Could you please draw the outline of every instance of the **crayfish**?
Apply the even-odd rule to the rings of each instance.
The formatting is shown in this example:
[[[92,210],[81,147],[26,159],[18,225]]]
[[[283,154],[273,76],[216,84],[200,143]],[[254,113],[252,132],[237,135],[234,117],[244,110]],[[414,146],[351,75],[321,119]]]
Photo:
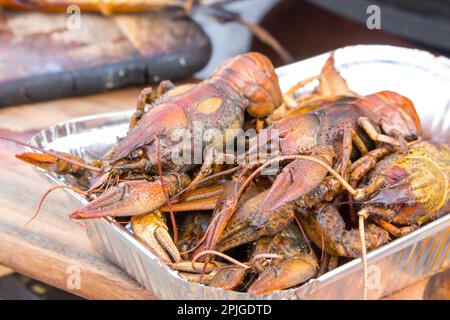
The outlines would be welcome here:
[[[216,211],[222,215],[217,222],[223,224],[214,228],[214,233],[210,233],[207,249],[211,249],[220,242],[223,250],[252,241],[263,235],[272,235],[283,229],[294,218],[293,202],[311,205],[329,197],[335,197],[343,188],[353,153],[353,144],[356,145],[358,154],[363,156],[369,153],[368,145],[373,142],[386,144],[392,148],[384,148],[388,152],[397,149],[404,152],[408,141],[416,139],[421,136],[421,125],[411,101],[393,92],[383,92],[359,98],[343,98],[308,113],[298,115],[295,110],[268,128],[280,130],[280,156],[265,163],[264,167],[271,161],[292,160],[277,176],[270,188],[245,204],[234,214],[237,208],[237,201],[234,197],[240,193],[224,193],[229,199],[219,203],[226,203],[225,208],[217,207]],[[336,170],[340,171],[340,181],[326,180],[326,176],[331,171],[337,175]],[[245,188],[249,181],[248,178],[242,185],[239,189]],[[226,232],[226,238],[220,240],[222,232]],[[381,129],[390,135],[380,133]],[[352,172],[361,168],[356,166]],[[325,181],[330,183],[324,187]]]
[[[388,241],[388,234],[397,237],[403,236],[413,231],[426,222],[433,220],[448,212],[450,208],[450,147],[446,144],[438,144],[425,141],[411,145],[406,155],[396,152],[379,161],[365,178],[356,192],[353,199],[361,207],[357,214],[372,221],[384,230],[379,232],[377,237],[371,235],[369,239],[373,238],[380,245]],[[352,241],[358,238],[344,230],[343,220],[334,206],[328,204],[318,207],[311,212],[304,212],[300,215],[308,237],[317,244],[321,243],[321,235],[325,238],[325,250],[334,255],[353,257],[359,256],[359,248],[355,247]],[[325,221],[337,221],[325,225]],[[365,158],[360,158],[362,163]]]
[[[98,193],[85,207],[74,211],[70,217],[76,219],[89,219],[107,216],[126,216],[141,215],[158,209],[169,200],[169,195],[208,175],[215,163],[216,151],[228,140],[222,137],[243,125],[245,112],[257,118],[268,116],[281,102],[281,93],[272,63],[260,53],[246,53],[227,60],[215,70],[211,77],[198,84],[188,84],[176,87],[169,82],[162,82],[156,91],[149,88],[143,90],[138,100],[136,111],[130,121],[130,129],[127,135],[116,143],[103,157],[88,164],[76,156],[25,145],[42,153],[25,153],[16,156],[21,160],[56,173],[89,176],[89,185],[87,191],[71,189],[88,196]],[[200,140],[200,153],[205,155],[201,166],[192,182],[189,174],[198,167],[195,163],[174,161],[174,149],[179,143],[174,137],[180,132],[196,140]],[[196,122],[207,128],[215,128],[204,144],[204,136],[198,137],[194,131]],[[196,148],[191,146],[187,152],[194,152]],[[173,235],[177,238],[176,226]],[[176,223],[172,215],[172,224]],[[199,141],[192,141],[193,146]],[[146,103],[150,104],[146,111]]]
[[[135,236],[166,264],[178,272],[183,279],[227,290],[247,291],[251,294],[262,294],[297,286],[335,265],[338,257],[353,258],[362,257],[365,280],[367,276],[366,252],[413,231],[422,225],[450,211],[450,148],[447,144],[424,141],[420,120],[411,100],[388,90],[361,97],[351,90],[334,67],[333,56],[327,61],[320,75],[300,82],[283,95],[272,65],[268,59],[258,53],[248,53],[228,60],[203,82],[175,87],[169,82],[162,82],[156,90],[148,88],[142,91],[127,135],[116,143],[103,157],[88,164],[73,155],[35,148],[42,153],[26,153],[16,156],[22,160],[58,174],[71,174],[87,186],[82,190],[72,189],[92,198],[88,205],[72,213],[71,218],[84,219],[111,216],[130,216],[130,226]],[[220,153],[229,129],[237,129],[256,126],[258,134],[243,142],[248,148],[244,155]],[[174,161],[173,153],[180,152],[172,134],[181,129],[193,144],[201,140],[202,163]],[[271,144],[270,153],[255,158],[255,162],[236,163],[239,157],[251,158],[261,142]],[[195,122],[216,129],[206,140],[195,136]],[[297,91],[314,79],[320,80],[317,88],[309,94],[298,96]],[[176,226],[173,212],[183,212],[180,229]],[[165,212],[171,212],[173,232],[166,226]],[[220,163],[224,156],[233,159],[231,167]],[[274,164],[279,165],[267,175],[260,174]],[[256,123],[245,119],[246,112],[257,119]],[[333,262],[320,258],[318,254],[333,257]],[[187,150],[192,159],[193,148]],[[364,285],[364,298],[368,291]]]

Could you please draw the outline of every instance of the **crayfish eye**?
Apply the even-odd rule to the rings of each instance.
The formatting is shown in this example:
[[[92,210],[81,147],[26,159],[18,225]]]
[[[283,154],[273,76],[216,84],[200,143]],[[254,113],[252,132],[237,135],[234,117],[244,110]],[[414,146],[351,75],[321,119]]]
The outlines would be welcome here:
[[[144,150],[141,148],[139,148],[135,150],[131,153],[131,158],[134,159],[142,158],[144,155]]]

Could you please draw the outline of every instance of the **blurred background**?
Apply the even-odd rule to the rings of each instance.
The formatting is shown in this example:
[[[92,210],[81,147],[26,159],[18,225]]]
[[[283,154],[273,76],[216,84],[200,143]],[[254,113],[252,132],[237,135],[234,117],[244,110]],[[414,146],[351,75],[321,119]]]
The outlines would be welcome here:
[[[450,55],[450,0],[279,0],[144,0],[114,1],[84,0],[76,1],[34,0],[0,0],[0,7],[4,8],[0,18],[0,105],[11,105],[113,90],[125,87],[153,84],[165,79],[177,80],[191,78],[205,78],[224,59],[249,50],[256,50],[267,54],[277,66],[316,55],[346,45],[375,43],[427,49],[437,54]]]
[[[112,91],[129,87],[141,88],[168,79],[178,82],[193,81],[207,77],[218,64],[227,58],[246,51],[255,50],[268,55],[277,66],[314,56],[340,47],[356,44],[386,44],[423,49],[445,56],[450,56],[450,0],[252,0],[203,0],[197,1],[153,0],[131,1],[115,6],[113,0],[106,5],[100,1],[16,1],[0,0],[0,107],[28,105],[32,103]],[[80,299],[63,291],[0,266],[0,299]],[[136,102],[128,97],[119,101],[131,108]],[[435,298],[436,292],[424,290],[424,298]],[[448,273],[439,276],[448,278]]]

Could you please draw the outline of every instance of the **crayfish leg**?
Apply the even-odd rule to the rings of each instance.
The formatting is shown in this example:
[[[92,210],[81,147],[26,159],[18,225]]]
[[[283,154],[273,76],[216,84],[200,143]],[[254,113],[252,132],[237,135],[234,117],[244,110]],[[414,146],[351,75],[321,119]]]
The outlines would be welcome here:
[[[160,97],[167,92],[176,87],[172,82],[168,80],[163,80],[158,86],[156,90],[151,87],[144,88],[139,95],[137,100],[136,109],[131,118],[129,125],[129,129],[133,129],[145,113],[145,106],[154,102]]]
[[[212,173],[216,158],[216,149],[214,145],[209,145],[211,146],[207,146],[204,152],[204,157],[202,165],[199,171],[190,184],[191,185],[197,184],[200,181],[204,179]]]
[[[398,227],[387,221],[379,218],[373,217],[372,216],[372,220],[379,226],[388,232],[395,237],[401,237],[406,235],[414,231],[419,227],[415,225],[410,226]]]
[[[312,162],[306,159],[296,159],[285,167],[278,176],[261,204],[261,208],[270,210],[274,210],[282,205],[295,200],[317,187],[321,183],[328,173],[328,170],[322,165],[318,163]],[[311,156],[331,166],[334,153],[331,148],[324,148],[324,150],[317,150],[317,153]]]
[[[203,274],[194,273],[186,272],[180,272],[180,276],[184,279],[191,282],[200,283],[210,285],[211,282],[215,277],[218,272],[216,270],[209,273]]]
[[[355,258],[360,256],[361,251],[359,234],[357,229],[346,230],[344,221],[337,209],[333,206],[328,204],[313,210],[309,210],[302,212],[299,216],[302,225],[309,239],[317,246],[329,254],[335,256],[350,257]],[[368,224],[365,229],[367,249],[371,250],[385,244],[389,239],[389,233],[373,224]]]
[[[166,224],[160,211],[155,211],[151,213],[139,216],[133,216],[131,219],[131,228],[136,236],[149,246],[150,250],[165,263],[169,264],[173,262],[181,262],[181,256],[170,235]]]
[[[249,272],[251,268],[233,267],[228,267],[218,271],[214,277],[208,285],[226,290],[233,290],[237,288],[244,282],[245,278]]]
[[[303,257],[304,258],[297,258],[275,262],[266,268],[249,288],[248,293],[252,295],[255,295],[267,293],[278,290],[289,288],[306,281],[313,277],[317,270],[317,264],[314,260]]]
[[[346,128],[344,132],[343,139],[342,157],[341,164],[341,173],[340,171],[341,176],[345,178],[347,177],[348,167],[351,162],[351,157],[353,149],[353,144],[356,146],[362,156],[368,155],[368,148],[363,140],[358,134],[355,128]]]
[[[358,123],[361,127],[373,141],[381,143],[385,143],[393,146],[400,150],[403,154],[407,154],[407,148],[406,140],[401,136],[395,134],[396,137],[394,137],[384,134],[378,132],[375,127],[372,123],[369,118],[365,117],[361,117],[358,119]]]
[[[385,157],[393,152],[393,148],[387,146],[383,146],[378,148],[371,151],[354,162],[348,169],[350,173],[350,177],[351,181],[355,183],[359,181],[371,170],[375,167],[379,160]]]

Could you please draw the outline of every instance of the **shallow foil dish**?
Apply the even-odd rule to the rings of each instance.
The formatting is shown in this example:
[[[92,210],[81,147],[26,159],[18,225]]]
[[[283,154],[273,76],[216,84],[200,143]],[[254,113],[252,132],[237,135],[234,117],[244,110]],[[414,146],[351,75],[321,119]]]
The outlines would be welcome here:
[[[93,245],[109,260],[120,267],[160,299],[360,299],[362,295],[362,274],[360,258],[353,260],[297,288],[257,296],[209,287],[184,280],[174,271],[160,262],[140,241],[134,238],[130,230],[108,217],[89,224],[87,231]],[[449,141],[450,115],[450,60],[418,50],[379,45],[358,45],[335,50],[336,66],[353,90],[362,95],[382,90],[393,90],[408,97],[414,102],[428,137]],[[449,246],[450,214],[420,228],[407,236],[395,240],[369,253],[369,298],[376,299],[387,295],[448,267],[449,261]],[[44,148],[74,153],[88,160],[100,157],[120,137],[126,134],[132,110],[128,112],[110,113],[80,118],[58,124],[37,134],[31,139],[31,143]],[[301,79],[317,75],[329,55],[327,53],[277,69],[283,92]],[[69,178],[60,178],[53,174],[37,169],[49,179],[59,184],[74,184]],[[86,203],[85,199],[72,191],[67,191],[77,208]]]

